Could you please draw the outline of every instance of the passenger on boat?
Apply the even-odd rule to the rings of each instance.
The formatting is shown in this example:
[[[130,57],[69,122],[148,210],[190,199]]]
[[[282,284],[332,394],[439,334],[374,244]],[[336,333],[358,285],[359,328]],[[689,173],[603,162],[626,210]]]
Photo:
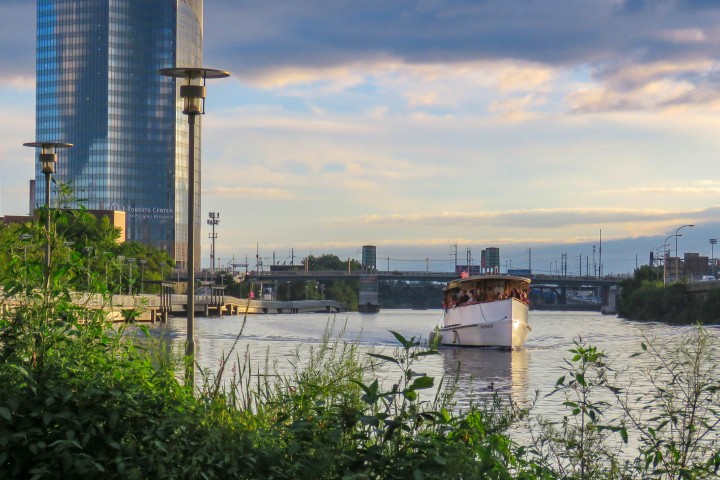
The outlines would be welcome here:
[[[452,294],[447,293],[445,297],[445,301],[443,303],[443,308],[447,310],[448,309],[454,308],[455,304],[454,297]]]
[[[523,290],[520,295],[520,298],[524,303],[528,303],[529,302],[528,297],[527,290]]]
[[[467,303],[470,299],[470,297],[469,297],[464,289],[463,289],[461,290],[460,291],[460,295],[458,298],[458,304],[461,305]]]

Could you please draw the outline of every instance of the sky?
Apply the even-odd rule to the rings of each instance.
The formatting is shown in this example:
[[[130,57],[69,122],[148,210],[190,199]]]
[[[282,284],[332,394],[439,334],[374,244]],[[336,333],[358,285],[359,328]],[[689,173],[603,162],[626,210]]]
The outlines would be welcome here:
[[[209,82],[203,128],[202,178],[203,266],[209,266],[208,211],[220,212],[216,246],[219,261],[255,264],[256,250],[266,264],[328,253],[359,260],[362,245],[376,245],[379,270],[451,270],[456,249],[460,265],[469,251],[476,264],[484,247],[500,247],[501,266],[550,273],[567,253],[569,274],[586,273],[598,264],[601,234],[603,273],[626,273],[647,262],[651,251],[662,252],[666,237],[683,225],[677,249],[681,256],[686,252],[716,255],[708,239],[720,237],[720,178],[716,168],[720,145],[720,2],[711,0],[368,0],[204,0],[204,66],[230,71],[230,78]],[[21,143],[34,140],[35,1],[1,0],[0,18],[11,18],[0,31],[0,104],[4,105],[0,135],[0,213],[25,214],[28,208],[28,181],[34,174],[34,154]],[[675,255],[675,237],[666,242]]]

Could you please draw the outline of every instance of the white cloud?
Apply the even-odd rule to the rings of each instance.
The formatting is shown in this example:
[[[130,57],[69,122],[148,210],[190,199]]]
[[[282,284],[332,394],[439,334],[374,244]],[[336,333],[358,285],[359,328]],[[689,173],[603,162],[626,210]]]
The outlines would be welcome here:
[[[692,28],[687,29],[678,29],[661,32],[659,36],[664,39],[679,43],[702,43],[706,41],[707,37],[702,29]]]

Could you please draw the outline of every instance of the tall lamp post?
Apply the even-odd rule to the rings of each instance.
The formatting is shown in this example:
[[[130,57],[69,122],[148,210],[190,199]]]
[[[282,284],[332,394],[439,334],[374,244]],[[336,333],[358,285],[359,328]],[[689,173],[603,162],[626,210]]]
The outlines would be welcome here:
[[[147,263],[147,259],[140,259],[139,262],[141,266],[141,294],[144,294],[144,275],[145,267]]]
[[[166,68],[158,71],[161,75],[184,80],[184,84],[180,86],[180,95],[184,100],[183,114],[187,115],[189,128],[188,170],[187,261],[187,335],[186,356],[193,357],[195,352],[194,331],[194,283],[195,279],[194,262],[194,255],[195,239],[194,235],[195,199],[195,125],[197,115],[204,114],[206,92],[205,85],[207,79],[224,78],[229,76],[229,72],[199,67],[186,67],[182,68]],[[194,364],[191,363],[188,369],[190,385],[194,385]]]
[[[55,173],[55,165],[57,162],[57,156],[56,149],[61,148],[69,148],[73,146],[71,143],[51,142],[43,142],[39,141],[35,142],[24,143],[23,145],[27,147],[40,148],[39,159],[41,166],[41,171],[45,177],[45,206],[46,212],[45,227],[47,238],[45,250],[46,285],[49,278],[50,256],[51,255],[50,234],[51,223],[50,216],[50,178],[51,174]]]
[[[677,238],[683,235],[677,235],[679,231],[683,228],[688,227],[694,227],[694,224],[686,224],[676,229],[675,248],[676,257],[675,270],[675,281],[677,281],[679,277],[679,259],[678,246],[678,242]]]
[[[211,271],[214,275],[215,271],[215,241],[217,237],[217,233],[215,231],[215,227],[219,222],[219,212],[209,212],[209,218],[206,223],[212,227],[212,233],[209,235],[212,241],[211,246],[210,259],[211,257]]]
[[[716,267],[714,259],[714,245],[718,243],[716,238],[712,238],[708,240],[711,246],[711,261],[712,269],[711,271],[714,276],[716,272]]]
[[[27,234],[22,234],[18,237],[22,240],[23,244],[23,262],[27,262],[27,241],[31,239],[33,235]]]
[[[94,251],[94,247],[87,246],[82,249],[83,254],[85,254],[87,259],[86,261],[87,263],[87,286],[88,292],[90,291],[91,273],[91,256],[93,255]]]
[[[133,271],[133,265],[137,259],[133,258],[127,258],[126,260],[128,264],[129,272],[128,280],[129,288],[128,286],[129,295],[133,296],[132,295],[132,286],[134,282]]]
[[[675,234],[673,235],[669,235],[665,240],[664,245],[663,243],[664,253],[664,272],[663,285],[665,286],[667,283],[667,269],[668,251],[667,249],[668,243],[667,243],[669,239],[674,237],[683,236],[680,234]]]

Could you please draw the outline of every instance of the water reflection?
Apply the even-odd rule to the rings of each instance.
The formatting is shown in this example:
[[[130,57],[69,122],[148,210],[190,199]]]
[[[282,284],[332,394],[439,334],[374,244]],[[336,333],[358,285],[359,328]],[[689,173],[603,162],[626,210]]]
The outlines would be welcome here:
[[[458,395],[460,399],[470,399],[479,394],[496,392],[510,394],[514,400],[522,400],[527,396],[528,376],[528,362],[529,352],[526,348],[511,350],[506,349],[450,347],[441,349],[445,375],[454,376],[457,372],[460,378]]]

